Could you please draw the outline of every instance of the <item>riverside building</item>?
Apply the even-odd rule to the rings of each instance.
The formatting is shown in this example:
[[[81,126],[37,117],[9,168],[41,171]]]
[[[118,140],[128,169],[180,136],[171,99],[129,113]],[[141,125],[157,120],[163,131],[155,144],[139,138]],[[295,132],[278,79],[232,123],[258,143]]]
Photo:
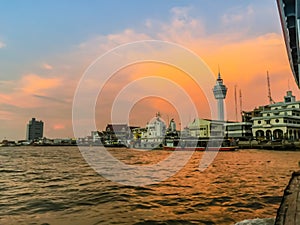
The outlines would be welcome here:
[[[244,122],[227,122],[225,125],[225,136],[226,138],[245,139],[251,139],[252,137],[252,122],[242,121]]]
[[[298,140],[300,137],[300,101],[296,101],[296,97],[292,95],[292,91],[287,91],[286,96],[284,96],[284,101],[273,104],[263,107],[260,113],[256,116],[252,118],[253,124],[252,128],[252,132],[256,139],[275,140],[285,139],[288,140]]]
[[[27,125],[26,139],[29,141],[35,140],[39,139],[43,137],[43,131],[44,125],[43,121],[38,121],[34,118],[32,118]]]
[[[166,133],[166,126],[165,122],[161,119],[160,113],[157,113],[155,118],[152,119],[146,126],[145,132],[142,133],[139,145],[135,147],[150,149],[157,148],[161,147]]]
[[[224,122],[222,121],[216,120],[212,120],[206,119],[196,118],[188,125],[189,135],[192,137],[202,138],[219,137],[223,137],[224,135]]]

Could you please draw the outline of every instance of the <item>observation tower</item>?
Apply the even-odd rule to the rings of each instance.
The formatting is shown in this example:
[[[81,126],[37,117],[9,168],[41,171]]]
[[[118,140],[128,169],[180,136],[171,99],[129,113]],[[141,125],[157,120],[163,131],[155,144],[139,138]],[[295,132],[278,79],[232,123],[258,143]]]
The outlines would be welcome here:
[[[218,74],[218,77],[216,81],[216,84],[213,89],[214,96],[218,103],[218,120],[223,121],[224,121],[224,100],[226,97],[227,92],[227,88],[223,83],[223,79],[221,77],[220,71]]]

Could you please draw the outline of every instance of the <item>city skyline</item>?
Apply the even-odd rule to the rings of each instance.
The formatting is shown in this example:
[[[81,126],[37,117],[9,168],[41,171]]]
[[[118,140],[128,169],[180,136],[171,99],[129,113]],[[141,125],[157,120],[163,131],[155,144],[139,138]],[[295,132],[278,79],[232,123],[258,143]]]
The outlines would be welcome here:
[[[204,1],[188,0],[179,2],[171,1],[113,1],[95,1],[86,2],[50,1],[37,2],[33,1],[10,1],[2,3],[0,12],[0,117],[2,126],[0,128],[0,140],[4,138],[16,140],[24,139],[26,131],[25,126],[28,120],[33,117],[43,120],[45,124],[45,136],[50,138],[61,137],[73,137],[72,126],[72,101],[78,83],[85,70],[95,59],[114,47],[135,41],[154,39],[172,42],[188,48],[202,58],[217,78],[219,69],[228,89],[226,100],[226,112],[228,120],[235,120],[234,86],[241,90],[243,97],[243,110],[251,110],[256,106],[268,104],[267,71],[270,75],[272,98],[276,101],[280,101],[285,92],[290,88],[298,98],[299,93],[290,70],[280,23],[276,1],[269,0],[265,1],[252,0],[238,1]],[[108,122],[112,99],[118,92],[119,88],[138,77],[153,74],[164,77],[179,76],[180,72],[172,68],[148,64],[128,67],[117,72],[105,89],[107,98],[97,107],[97,128],[102,131]],[[133,108],[130,116],[132,125],[145,125],[158,110],[162,113],[163,119],[176,117],[176,113],[170,104],[160,99],[146,98]],[[181,82],[183,87],[192,89],[190,94],[198,106],[206,100],[197,92],[193,93],[193,84],[188,79],[180,78],[177,83]],[[201,109],[200,117],[209,118],[209,111]]]

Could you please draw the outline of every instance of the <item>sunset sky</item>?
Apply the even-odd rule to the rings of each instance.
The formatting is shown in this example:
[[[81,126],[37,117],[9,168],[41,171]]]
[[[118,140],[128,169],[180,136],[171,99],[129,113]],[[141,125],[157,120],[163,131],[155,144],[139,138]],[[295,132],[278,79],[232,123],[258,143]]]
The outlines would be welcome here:
[[[5,138],[15,140],[24,139],[26,135],[26,125],[32,117],[45,122],[44,136],[51,138],[74,136],[72,126],[72,108],[73,98],[81,78],[89,66],[100,56],[120,45],[143,40],[161,40],[177,44],[194,52],[205,62],[215,76],[217,76],[219,67],[225,84],[228,88],[226,101],[227,119],[236,120],[235,110],[234,89],[242,92],[242,110],[251,110],[256,106],[268,104],[268,95],[266,74],[269,70],[272,95],[275,102],[282,101],[287,90],[291,89],[296,97],[300,97],[289,66],[276,4],[276,0],[184,0],[180,1],[168,0],[133,0],[85,1],[49,0],[41,1],[29,0],[23,1],[11,0],[1,2],[0,16],[0,141]],[[133,81],[150,76],[158,76],[171,80],[186,91],[192,98],[201,117],[210,118],[207,100],[188,76],[181,71],[170,66],[147,62],[143,64],[133,65],[121,69],[111,76],[100,93],[95,112],[97,128],[102,131],[110,120],[110,110],[119,91]],[[132,108],[129,120],[132,125],[144,126],[158,110],[162,113],[162,118],[166,121],[172,117],[178,118],[175,108],[166,100],[146,96]],[[171,90],[165,86],[161,89],[167,93]],[[142,90],[151,87],[142,83]],[[187,60],[180,56],[176,56],[180,60]],[[90,130],[82,132],[88,135]],[[147,84],[156,85],[155,81]]]

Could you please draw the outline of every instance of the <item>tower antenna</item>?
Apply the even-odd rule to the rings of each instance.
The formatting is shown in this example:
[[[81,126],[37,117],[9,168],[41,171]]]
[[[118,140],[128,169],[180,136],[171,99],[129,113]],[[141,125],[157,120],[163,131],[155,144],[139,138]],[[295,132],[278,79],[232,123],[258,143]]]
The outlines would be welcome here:
[[[239,92],[240,102],[240,109],[241,119],[243,114],[242,101],[242,93],[240,88]]]
[[[234,90],[235,104],[235,120],[237,121],[238,120],[237,117],[237,94],[236,90],[237,92],[236,88],[237,90],[237,85],[234,86]]]
[[[268,70],[267,72],[267,78],[268,92],[269,104],[274,104],[275,103],[272,98],[271,95],[270,80]]]

